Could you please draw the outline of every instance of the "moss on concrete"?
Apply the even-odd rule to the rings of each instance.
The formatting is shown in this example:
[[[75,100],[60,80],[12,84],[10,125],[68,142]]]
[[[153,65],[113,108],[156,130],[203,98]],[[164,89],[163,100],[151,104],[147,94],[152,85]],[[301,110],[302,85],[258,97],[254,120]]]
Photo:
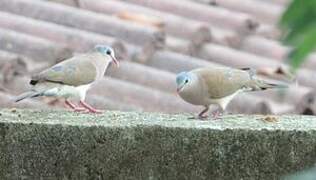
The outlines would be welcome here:
[[[2,110],[0,118],[0,179],[98,179],[238,179],[277,179],[283,175],[289,173],[312,166],[316,161],[316,118],[309,116],[283,116],[277,117],[277,122],[263,122],[264,116],[250,116],[234,115],[226,116],[221,120],[215,120],[201,121],[188,119],[189,115],[168,115],[153,113],[142,113],[130,112],[126,113],[110,111],[100,115],[81,114],[62,111]]]

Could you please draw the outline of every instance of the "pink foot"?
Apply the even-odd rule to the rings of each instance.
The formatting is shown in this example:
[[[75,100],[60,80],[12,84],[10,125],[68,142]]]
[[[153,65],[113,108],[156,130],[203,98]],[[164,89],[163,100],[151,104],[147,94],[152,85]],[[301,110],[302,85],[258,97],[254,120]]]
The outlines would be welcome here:
[[[91,113],[93,113],[100,114],[104,112],[101,110],[96,109],[91,106],[83,101],[80,101],[80,105],[90,112]]]
[[[208,118],[210,116],[206,115],[197,115],[199,116],[194,116],[187,118],[190,119],[195,119],[204,120]]]
[[[204,119],[208,118],[208,115],[200,115],[199,114],[198,119],[204,120]]]
[[[103,110],[95,109],[90,109],[92,110],[88,110],[88,112],[98,114],[102,114],[104,111]]]
[[[67,100],[65,100],[65,104],[69,107],[75,112],[82,112],[87,110],[84,108],[78,107],[74,104]]]
[[[216,111],[212,113],[212,117],[214,120],[221,119],[222,113],[218,110],[216,110]]]
[[[75,112],[88,112],[85,108],[77,107],[76,107],[72,110]]]
[[[209,109],[209,106],[205,106],[205,110],[204,108],[203,111],[198,114],[198,119],[203,120],[209,117],[208,116],[207,114],[206,114]]]

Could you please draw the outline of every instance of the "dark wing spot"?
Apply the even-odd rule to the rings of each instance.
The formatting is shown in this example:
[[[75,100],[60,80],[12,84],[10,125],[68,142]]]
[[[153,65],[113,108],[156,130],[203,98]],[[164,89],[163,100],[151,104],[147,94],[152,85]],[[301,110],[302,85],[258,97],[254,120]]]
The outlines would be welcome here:
[[[31,80],[30,83],[32,85],[36,85],[38,82],[38,80]]]
[[[61,81],[57,81],[46,79],[45,81],[54,83],[63,84],[65,83]]]
[[[247,71],[248,71],[252,69],[247,67],[245,68],[240,68],[240,70]]]

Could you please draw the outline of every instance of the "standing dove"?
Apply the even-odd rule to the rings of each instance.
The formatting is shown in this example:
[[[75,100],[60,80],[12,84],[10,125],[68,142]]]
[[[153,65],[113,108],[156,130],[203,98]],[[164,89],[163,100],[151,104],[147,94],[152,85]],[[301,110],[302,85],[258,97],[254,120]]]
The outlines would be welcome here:
[[[26,98],[32,98],[42,96],[61,97],[65,99],[65,104],[75,111],[88,111],[92,113],[96,113],[101,112],[91,106],[85,102],[86,93],[92,84],[103,77],[106,70],[108,66],[111,62],[115,63],[118,68],[119,63],[115,57],[113,49],[111,47],[103,45],[96,45],[94,49],[90,52],[70,58],[59,63],[33,76],[30,83],[33,86],[31,90],[20,95],[15,99],[16,102],[20,101]],[[80,101],[78,105],[73,104],[71,101],[72,100]],[[81,105],[82,107],[78,106]]]
[[[198,117],[201,119],[208,116],[204,114],[208,112],[210,104],[215,104],[220,107],[213,113],[214,118],[216,118],[224,112],[229,102],[239,93],[245,91],[255,91],[264,90],[272,88],[278,88],[287,87],[284,85],[280,85],[268,83],[262,80],[258,79],[254,76],[255,72],[249,68],[240,69],[236,69],[221,67],[207,67],[193,70],[189,72],[182,72],[177,75],[176,79],[177,87],[177,91],[181,98],[190,103],[196,105],[200,105],[206,107],[203,111],[199,113]]]

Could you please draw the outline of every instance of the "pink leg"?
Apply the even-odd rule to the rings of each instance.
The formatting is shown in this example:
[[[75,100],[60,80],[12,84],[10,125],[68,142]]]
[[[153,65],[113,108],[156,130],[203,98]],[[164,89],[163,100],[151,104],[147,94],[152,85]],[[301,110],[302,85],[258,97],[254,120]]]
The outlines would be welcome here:
[[[201,112],[198,114],[198,118],[200,119],[204,119],[208,117],[209,116],[204,114],[207,113],[209,109],[208,105],[206,108],[205,106],[205,109]]]
[[[223,110],[220,106],[217,110],[212,113],[212,118],[215,119],[221,119],[221,117],[223,114]]]
[[[94,108],[88,104],[83,101],[80,101],[80,105],[89,111],[89,112],[94,113],[102,113],[102,110],[98,110]]]
[[[76,112],[79,112],[87,110],[85,108],[81,108],[74,105],[74,104],[67,100],[65,100],[65,104],[69,107]]]

